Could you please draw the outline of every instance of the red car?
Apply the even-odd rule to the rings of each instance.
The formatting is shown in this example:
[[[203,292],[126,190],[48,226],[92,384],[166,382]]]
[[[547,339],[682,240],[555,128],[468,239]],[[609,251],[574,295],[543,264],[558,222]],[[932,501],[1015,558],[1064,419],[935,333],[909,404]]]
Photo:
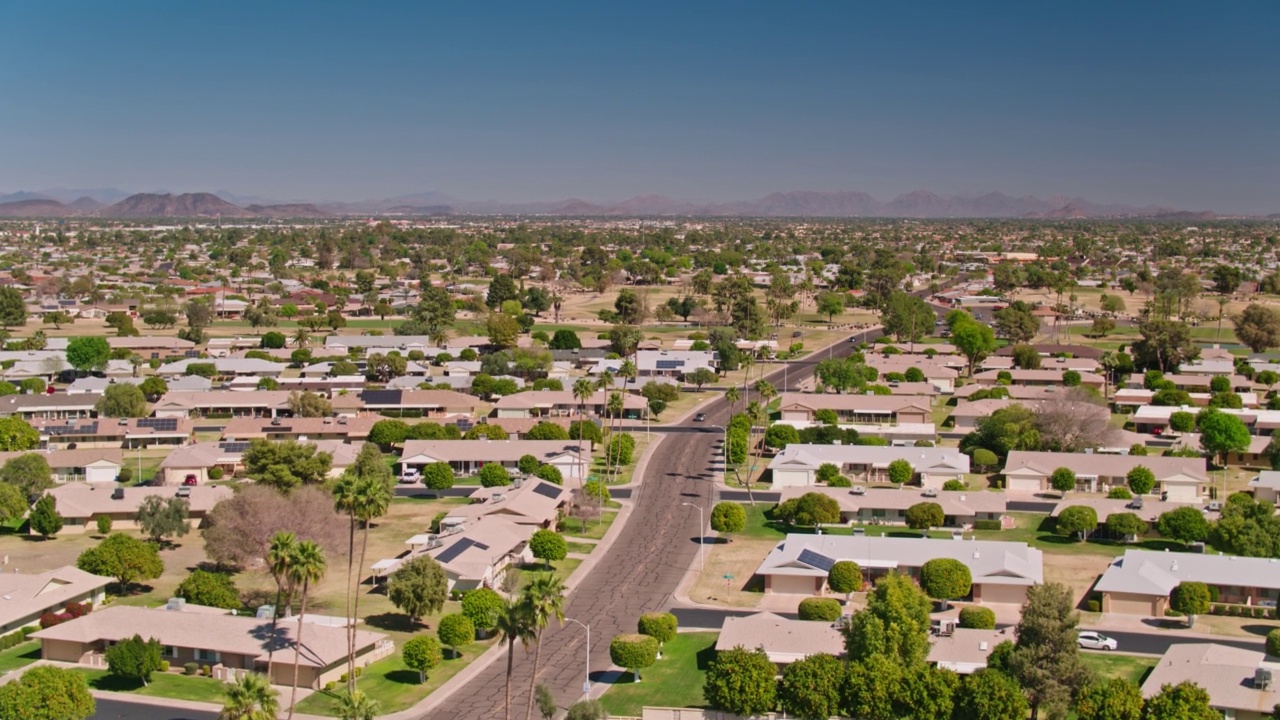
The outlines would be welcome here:
[[[183,486],[196,486],[198,482],[197,476],[193,474],[188,474],[183,481]]]

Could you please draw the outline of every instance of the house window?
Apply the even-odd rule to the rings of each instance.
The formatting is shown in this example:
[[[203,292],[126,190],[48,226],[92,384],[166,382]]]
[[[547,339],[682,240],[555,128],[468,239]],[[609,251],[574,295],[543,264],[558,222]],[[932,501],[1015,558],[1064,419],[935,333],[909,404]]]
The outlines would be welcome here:
[[[201,649],[197,649],[195,655],[198,661],[218,662],[220,658],[219,652]]]
[[[162,647],[162,657],[171,658],[177,658],[177,651],[175,647],[166,645]]]

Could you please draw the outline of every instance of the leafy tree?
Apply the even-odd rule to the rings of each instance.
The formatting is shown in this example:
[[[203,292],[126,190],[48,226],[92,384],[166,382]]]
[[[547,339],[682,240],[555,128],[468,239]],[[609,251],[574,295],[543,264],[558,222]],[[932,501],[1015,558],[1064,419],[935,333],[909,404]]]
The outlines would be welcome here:
[[[1126,481],[1129,488],[1135,495],[1144,495],[1151,492],[1154,488],[1156,481],[1154,473],[1148,468],[1142,465],[1137,465],[1130,470],[1126,475]]]
[[[1125,678],[1098,678],[1085,685],[1075,703],[1076,714],[1079,720],[1140,720],[1143,704],[1143,700],[1140,688],[1133,682]]]
[[[175,497],[163,498],[157,495],[146,497],[139,507],[137,518],[138,526],[152,542],[159,543],[169,537],[183,537],[191,530],[188,523],[189,503],[185,498]]]
[[[568,432],[565,428],[558,424],[551,422],[544,421],[536,424],[525,434],[525,438],[533,440],[570,440]]]
[[[604,720],[607,716],[603,706],[599,700],[591,699],[578,701],[568,708],[565,720]]]
[[[452,487],[455,479],[452,468],[447,462],[434,462],[422,467],[422,483],[428,488],[438,492]]]
[[[99,336],[73,338],[68,342],[66,353],[68,363],[78,370],[85,372],[103,369],[110,358],[111,349],[105,337]]]
[[[945,609],[947,601],[966,597],[971,592],[972,580],[970,570],[963,562],[950,558],[937,558],[927,561],[921,568],[920,586],[931,598],[941,601]]]
[[[112,533],[94,547],[87,549],[80,554],[76,564],[79,569],[92,574],[115,578],[125,592],[137,581],[159,578],[165,568],[156,546],[121,533]]]
[[[1090,675],[1081,662],[1076,636],[1079,617],[1075,611],[1072,590],[1061,583],[1046,583],[1028,588],[1021,620],[1015,628],[1016,644],[1008,659],[1009,672],[1023,689],[1030,704],[1032,719],[1036,718],[1040,708],[1064,708]]]
[[[935,315],[933,310],[924,299],[901,291],[894,291],[888,298],[885,306],[882,323],[885,334],[891,334],[900,342],[908,341],[917,342],[934,328]]]
[[[140,681],[145,687],[153,674],[161,669],[161,647],[159,641],[153,638],[145,641],[136,633],[132,638],[122,640],[107,648],[105,656],[110,674],[129,680]]]
[[[544,720],[552,720],[558,711],[558,706],[556,705],[553,693],[547,685],[539,683],[536,688],[536,696],[535,701],[540,714]]]
[[[1237,493],[1228,497],[1216,526],[1214,541],[1217,546],[1230,552],[1249,557],[1280,557],[1280,519],[1275,516],[1273,503],[1266,501],[1256,501],[1246,493]]]
[[[909,506],[905,514],[906,525],[912,529],[924,531],[934,527],[941,527],[945,522],[945,514],[943,508],[938,503],[926,501]]]
[[[326,417],[332,415],[332,405],[324,396],[314,392],[308,391],[300,392],[295,391],[290,393],[287,403],[290,411],[297,417],[309,418]]]
[[[783,709],[801,720],[826,720],[840,713],[840,687],[844,679],[844,665],[839,659],[827,654],[820,653],[808,656],[784,668],[781,681],[778,685],[778,699]]]
[[[1033,410],[1019,403],[996,411],[990,415],[978,421],[975,431],[964,437],[961,442],[962,449],[981,448],[987,449],[999,457],[1003,457],[1013,450],[1039,450],[1041,443],[1041,437],[1037,425],[1037,417]]]
[[[1016,304],[993,313],[995,329],[1001,336],[1007,338],[1009,342],[1016,345],[1030,342],[1038,334],[1040,327],[1040,321],[1031,311],[1030,307],[1023,307]]]
[[[861,589],[864,581],[862,571],[859,565],[852,561],[843,560],[835,562],[828,572],[827,583],[832,591],[845,594],[846,598],[851,594]]]
[[[900,486],[910,482],[914,474],[914,470],[908,460],[899,459],[890,462],[887,468],[888,479],[893,483]]]
[[[391,575],[388,585],[388,597],[394,606],[407,614],[413,623],[419,622],[422,617],[441,610],[447,597],[448,582],[444,572],[439,563],[429,556],[424,555],[412,559]]]
[[[828,324],[831,324],[835,315],[842,314],[846,308],[845,295],[833,292],[821,292],[816,298],[816,310],[818,314],[828,316]]]
[[[1266,637],[1265,645],[1267,654],[1273,656],[1280,656],[1280,628],[1270,630]]]
[[[798,607],[798,616],[800,620],[813,621],[834,622],[840,618],[842,613],[839,601],[833,598],[809,597],[801,600]]]
[[[511,484],[511,479],[509,474],[505,467],[497,463],[487,463],[478,471],[478,476],[482,486],[487,488],[507,486]]]
[[[710,520],[711,526],[714,531],[724,534],[740,532],[746,527],[746,511],[739,503],[725,501],[716,504],[712,510]]]
[[[563,485],[563,476],[561,472],[556,466],[548,464],[544,464],[539,466],[535,472],[535,476],[541,479],[556,485]]]
[[[822,463],[818,468],[816,472],[815,477],[818,482],[830,484],[834,479],[841,478],[840,467],[832,463]],[[778,424],[772,427],[779,427]]]
[[[479,588],[468,592],[462,597],[461,608],[462,614],[472,621],[473,625],[478,631],[487,632],[492,630],[498,624],[498,618],[504,608],[504,599],[493,590],[486,588]]]
[[[443,659],[443,654],[440,642],[436,638],[429,635],[419,635],[406,642],[402,648],[402,659],[407,667],[418,672],[420,684],[426,682],[427,673],[440,664]]]
[[[995,467],[999,463],[999,459],[994,452],[985,448],[977,448],[973,450],[971,458],[975,467],[985,470]]]
[[[1252,439],[1248,428],[1239,417],[1212,409],[1208,409],[1200,413],[1198,424],[1201,435],[1201,446],[1206,452],[1221,458],[1220,465],[1225,465],[1229,452],[1242,452],[1248,449]]]
[[[1063,498],[1068,491],[1075,489],[1077,479],[1075,472],[1068,468],[1061,467],[1054,470],[1049,479],[1051,487],[1060,492]]]
[[[700,367],[689,373],[685,373],[684,381],[695,386],[696,391],[701,392],[703,386],[710,384],[714,384],[718,378],[715,372],[705,367]]]
[[[161,378],[157,376],[147,376],[138,387],[145,399],[155,400],[167,393],[168,389],[167,383]]]
[[[977,606],[969,606],[961,609],[959,615],[958,621],[961,628],[994,629],[996,624],[996,618],[994,612],[989,608]]]
[[[455,658],[460,656],[459,648],[470,644],[475,640],[476,629],[471,619],[464,614],[453,613],[443,616],[438,623],[437,634],[441,643],[451,648]]]
[[[314,444],[262,439],[254,439],[242,457],[248,475],[283,492],[287,492],[302,485],[318,485],[325,482],[331,469],[332,457],[328,452],[319,452]]]
[[[730,650],[719,652],[708,666],[703,687],[703,695],[711,708],[743,716],[759,715],[773,710],[777,702],[776,666],[770,661],[764,651],[759,649],[749,651],[741,647],[736,647]]]
[[[538,529],[531,537],[528,544],[530,550],[535,558],[542,560],[550,568],[550,562],[562,560],[566,557],[568,552],[567,543],[564,537],[555,531],[546,529]]]
[[[56,501],[52,495],[44,495],[37,500],[32,509],[29,518],[30,528],[46,540],[59,532],[63,526],[63,519],[56,509]]]
[[[1109,533],[1122,537],[1137,536],[1143,535],[1149,530],[1147,522],[1132,512],[1123,512],[1110,514],[1104,523]]]
[[[25,300],[22,295],[17,289],[10,287],[2,287],[0,291],[0,326],[6,328],[25,325],[28,317]]]
[[[29,510],[27,495],[17,487],[6,482],[0,482],[0,522],[6,522],[23,516]]]
[[[1168,684],[1163,685],[1158,693],[1148,698],[1144,703],[1142,716],[1143,720],[1218,720],[1222,714],[1210,706],[1210,696],[1203,688],[1191,681],[1185,681],[1176,685]]]
[[[1256,353],[1262,353],[1273,348],[1280,347],[1280,312],[1269,306],[1252,303],[1240,314],[1232,318],[1237,338]]]
[[[79,671],[48,666],[35,666],[25,671],[16,679],[0,687],[0,720],[83,720],[95,714],[96,709],[95,701],[88,688],[86,676]],[[15,292],[9,288],[0,288],[0,321],[4,318],[4,292]]]
[[[1192,340],[1189,327],[1184,323],[1168,320],[1147,320],[1138,327],[1142,338],[1131,345],[1135,362],[1142,366],[1167,371],[1199,356],[1199,348]]]
[[[1211,595],[1208,586],[1201,582],[1191,581],[1183,581],[1173,589],[1170,595],[1170,608],[1179,613],[1188,616],[1188,624],[1193,626],[1195,616],[1209,612],[1211,599]]]
[[[135,385],[128,383],[113,383],[107,387],[95,405],[95,409],[102,417],[119,418],[131,418],[146,417],[148,413],[146,398],[142,389]]]
[[[774,512],[775,517],[790,525],[798,525],[809,526],[836,523],[840,521],[840,508],[835,499],[823,494],[811,492],[784,502],[777,506]]]
[[[1195,415],[1189,412],[1183,411],[1179,411],[1173,413],[1170,417],[1170,421],[1169,425],[1172,430],[1181,433],[1193,432],[1195,428]]]
[[[1157,528],[1161,535],[1184,542],[1202,542],[1208,539],[1212,527],[1199,508],[1191,506],[1185,506],[1161,514],[1157,523]]]
[[[1090,506],[1070,506],[1062,511],[1058,516],[1055,528],[1055,534],[1083,539],[1091,532],[1097,528],[1097,512]]]
[[[635,634],[621,634],[613,637],[609,646],[611,659],[614,664],[631,671],[636,682],[640,681],[639,671],[652,665],[656,662],[658,653],[659,643],[657,639],[647,635]]]
[[[238,609],[243,606],[238,590],[231,576],[227,574],[196,569],[179,584],[174,596],[184,598],[187,602],[197,605],[229,609]]]
[[[958,323],[952,330],[952,342],[961,353],[967,358],[969,374],[971,377],[975,366],[991,354],[996,348],[996,342],[994,332],[991,327],[971,319],[969,321]]]
[[[9,460],[0,467],[0,482],[17,488],[28,500],[36,497],[53,486],[52,471],[45,456],[37,453],[25,453]],[[0,423],[6,422],[0,419]]]
[[[965,678],[956,694],[953,720],[1022,720],[1028,716],[1028,702],[1017,682],[1005,673],[991,669],[982,669]]]
[[[765,434],[764,442],[766,446],[775,449],[782,449],[793,443],[800,443],[800,436],[799,432],[795,427],[786,424],[778,423],[769,427]]]
[[[551,350],[576,350],[582,347],[580,338],[576,332],[568,329],[560,329],[555,331],[548,345]]]
[[[883,655],[906,667],[922,663],[928,654],[931,602],[922,590],[907,576],[891,572],[877,580],[875,587],[868,595],[866,608],[854,613],[842,631],[848,659],[859,662],[874,655]]]

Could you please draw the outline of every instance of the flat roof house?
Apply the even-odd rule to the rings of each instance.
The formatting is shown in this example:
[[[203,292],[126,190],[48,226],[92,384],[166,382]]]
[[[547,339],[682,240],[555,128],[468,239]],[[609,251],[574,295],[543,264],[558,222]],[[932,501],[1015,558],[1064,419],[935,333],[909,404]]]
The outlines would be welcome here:
[[[670,376],[681,377],[702,368],[716,371],[718,366],[716,353],[712,351],[674,350],[637,350],[635,363],[638,376],[644,377],[661,376]]]
[[[1158,694],[1164,685],[1175,685],[1185,681],[1193,682],[1208,692],[1210,708],[1233,720],[1270,720],[1275,707],[1280,706],[1280,664],[1260,651],[1211,643],[1182,643],[1171,645],[1144,681],[1141,690],[1146,699]]]
[[[89,418],[96,415],[95,405],[100,396],[95,395],[39,394],[18,394],[0,397],[0,417],[11,417],[16,416],[26,420],[39,419],[70,419]]]
[[[1027,587],[1043,582],[1043,557],[1041,551],[1019,542],[911,538],[789,534],[769,554],[755,572],[764,578],[765,592],[816,595],[822,594],[829,569],[840,560],[852,560],[862,568],[869,581],[894,570],[918,579],[920,569],[927,561],[938,558],[950,558],[965,563],[972,575],[972,596],[974,603],[1024,603]]]
[[[365,390],[359,394],[365,411],[375,413],[397,414],[405,417],[420,416],[424,418],[434,418],[456,416],[473,417],[482,403],[479,399],[473,396],[449,390],[430,390],[410,389],[408,390]]]
[[[1048,479],[1056,468],[1064,467],[1073,470],[1077,477],[1077,490],[1089,492],[1106,492],[1113,487],[1127,486],[1126,476],[1130,470],[1140,465],[1150,469],[1156,477],[1156,488],[1169,502],[1198,503],[1206,491],[1208,478],[1205,458],[1190,458],[1122,455],[1094,453],[1065,453],[1022,451],[1011,451],[1007,458],[1004,471],[1006,490],[1014,492],[1041,493],[1049,490]]]
[[[892,461],[901,459],[910,462],[923,487],[940,488],[948,480],[954,479],[963,481],[970,468],[970,459],[956,448],[936,447],[897,447],[840,445],[791,444],[775,456],[769,465],[772,475],[774,488],[805,486],[815,486],[817,469],[824,463],[831,463],[839,467],[844,475],[858,481],[875,482],[887,482],[887,468]]]
[[[369,431],[379,418],[368,416],[308,418],[298,417],[272,419],[248,417],[232,418],[223,429],[222,439],[230,441],[244,441],[263,438],[270,439],[364,441],[368,436]]]
[[[63,533],[82,533],[92,526],[98,516],[104,515],[112,518],[114,529],[135,529],[139,507],[145,498],[155,495],[163,498],[174,497],[177,491],[171,487],[122,487],[106,483],[69,483],[52,488],[45,493],[54,498],[57,510],[64,520]],[[196,528],[217,503],[232,496],[231,488],[223,486],[197,486],[181,488],[189,504],[189,525]]]
[[[1003,521],[1007,506],[1005,494],[988,492],[919,490],[914,488],[835,488],[816,485],[816,487],[783,487],[780,496],[781,503],[813,491],[834,498],[839,503],[843,523],[905,525],[906,510],[916,504],[924,502],[936,503],[942,508],[945,516],[944,527],[969,528],[978,520]]]
[[[205,392],[167,392],[153,407],[153,416],[157,418],[210,417],[275,417],[279,414],[288,414],[290,392],[259,390],[244,392],[216,390]]]
[[[833,624],[789,619],[770,612],[761,612],[742,617],[726,617],[715,646],[717,653],[740,647],[750,650],[761,648],[775,665],[785,666],[815,654],[827,654],[837,657],[844,655],[845,649],[842,634]]]
[[[485,464],[497,463],[511,471],[516,470],[520,457],[531,454],[542,463],[553,465],[559,469],[565,482],[578,481],[586,476],[590,459],[586,448],[575,441],[541,440],[498,440],[478,439],[474,440],[405,440],[400,457],[402,466],[420,468],[434,462],[448,462],[457,475],[469,476],[479,471]]]
[[[1107,568],[1095,588],[1102,596],[1102,612],[1149,616],[1163,616],[1168,606],[1169,593],[1183,581],[1198,581],[1218,588],[1220,603],[1275,607],[1280,595],[1280,559],[1239,557],[1214,554],[1156,552],[1130,549]]]
[[[163,657],[178,668],[189,661],[211,666],[215,678],[228,680],[245,671],[266,672],[268,655],[272,653],[272,684],[291,685],[296,667],[300,686],[317,690],[346,672],[348,628],[308,622],[299,648],[297,618],[279,620],[273,636],[271,620],[225,614],[219,611],[172,602],[173,609],[113,605],[32,634],[40,641],[43,660],[100,666],[107,646],[136,635],[160,641]],[[394,644],[385,634],[355,630],[356,664],[361,668],[394,652]]]
[[[5,600],[0,606],[0,634],[6,634],[20,628],[37,624],[41,615],[50,612],[60,612],[67,604],[88,602],[96,606],[105,601],[105,587],[115,581],[111,578],[89,574],[72,566],[65,566],[60,568],[36,574],[24,574],[16,572],[0,573],[0,596]]]
[[[931,646],[926,660],[929,664],[963,675],[971,674],[987,667],[988,658],[994,648],[1002,642],[1015,640],[1012,630],[1008,628],[993,630],[956,627],[948,634],[931,637]]]
[[[818,410],[833,410],[842,423],[871,424],[931,423],[931,405],[928,397],[842,394],[783,393],[780,398],[779,411],[781,421],[796,421],[813,422]]]
[[[183,377],[191,364],[212,364],[216,369],[216,375],[223,377],[232,377],[247,376],[260,378],[265,377],[275,378],[280,376],[287,365],[257,358],[226,358],[189,358],[161,365],[155,373],[162,377]]]
[[[998,384],[1000,372],[1008,373],[1011,378],[1011,384],[1020,385],[1063,386],[1063,376],[1068,370],[1051,369],[1031,370],[1013,369],[1011,370],[992,370],[976,373],[973,378],[976,384],[990,387]],[[1105,384],[1105,378],[1094,373],[1086,372],[1078,372],[1081,377],[1080,385],[1102,390]]]
[[[42,446],[51,449],[119,448],[135,449],[162,446],[180,446],[191,442],[194,435],[194,423],[186,418],[96,418],[73,420],[33,420],[29,423],[40,432]]]
[[[494,416],[500,418],[561,417],[576,418],[581,410],[590,415],[599,416],[606,411],[610,393],[600,389],[580,404],[571,390],[542,390],[518,393],[500,398],[494,403]],[[647,402],[643,397],[622,391],[624,407],[623,416],[632,419],[640,419],[647,408]]]

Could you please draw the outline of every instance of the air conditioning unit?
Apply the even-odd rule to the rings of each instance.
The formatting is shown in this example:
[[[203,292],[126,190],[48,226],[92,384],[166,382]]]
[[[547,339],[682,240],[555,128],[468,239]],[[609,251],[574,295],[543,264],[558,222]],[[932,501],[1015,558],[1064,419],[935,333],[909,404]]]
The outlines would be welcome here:
[[[166,610],[180,612],[185,609],[186,600],[183,598],[175,597],[168,600],[165,607]]]
[[[275,607],[272,605],[262,605],[257,608],[255,615],[255,619],[271,619],[275,613]]]
[[[1259,690],[1266,691],[1271,689],[1273,681],[1273,673],[1270,668],[1260,667],[1255,670],[1253,685],[1255,690]]]
[[[922,494],[923,497],[927,497],[934,498],[938,496],[938,490],[935,488],[926,488]]]
[[[866,495],[866,486],[854,486],[850,491],[851,494],[856,495]]]

